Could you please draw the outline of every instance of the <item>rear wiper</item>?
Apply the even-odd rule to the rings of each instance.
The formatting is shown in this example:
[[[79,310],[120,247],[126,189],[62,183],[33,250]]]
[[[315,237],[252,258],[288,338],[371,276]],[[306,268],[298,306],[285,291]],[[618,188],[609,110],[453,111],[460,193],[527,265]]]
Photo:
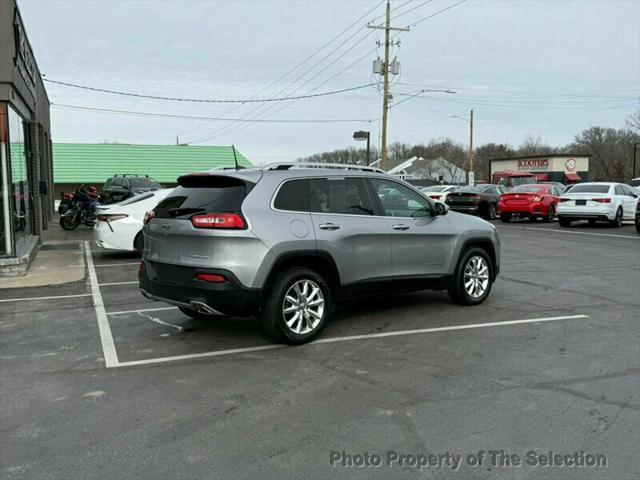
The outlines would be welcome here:
[[[169,216],[173,218],[186,215],[198,213],[202,213],[202,212],[206,213],[206,209],[202,208],[172,208],[174,209],[169,209],[167,212]]]

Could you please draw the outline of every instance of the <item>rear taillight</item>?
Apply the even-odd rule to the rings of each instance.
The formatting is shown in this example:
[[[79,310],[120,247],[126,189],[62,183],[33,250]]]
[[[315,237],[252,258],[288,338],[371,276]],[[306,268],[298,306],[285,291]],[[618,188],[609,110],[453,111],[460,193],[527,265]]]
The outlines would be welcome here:
[[[146,269],[145,268],[144,261],[141,261],[139,267],[139,271],[142,272]]]
[[[155,217],[155,212],[152,210],[146,212],[143,221],[143,225],[147,225],[151,220],[151,219]]]
[[[109,222],[116,221],[128,217],[128,215],[124,214],[101,214],[97,215],[97,221]]]
[[[431,198],[435,200],[439,200],[441,197],[441,195],[431,195]]]
[[[224,276],[215,274],[212,274],[198,273],[195,278],[202,281],[210,283],[222,283],[226,282],[226,278]]]
[[[543,197],[539,196],[535,196],[533,199],[534,202],[539,202],[543,200]]]
[[[571,200],[568,198],[560,198],[557,200],[561,203],[566,202]]]
[[[594,198],[596,199],[592,199],[592,201],[599,203],[611,203],[612,199],[610,198]]]
[[[199,228],[210,228],[233,229],[241,229],[245,228],[245,222],[241,216],[237,214],[223,213],[219,213],[217,214],[210,214],[196,215],[191,218],[191,221],[194,227]]]

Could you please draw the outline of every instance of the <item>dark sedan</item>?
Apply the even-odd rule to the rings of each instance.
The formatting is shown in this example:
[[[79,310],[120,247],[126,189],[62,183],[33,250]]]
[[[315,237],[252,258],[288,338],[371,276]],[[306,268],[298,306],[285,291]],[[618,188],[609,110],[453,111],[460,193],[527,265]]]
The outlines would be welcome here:
[[[462,187],[454,192],[449,193],[445,201],[451,210],[464,213],[479,215],[486,219],[495,219],[498,215],[498,203],[500,195],[506,192],[505,188],[499,185],[488,184],[482,185]]]

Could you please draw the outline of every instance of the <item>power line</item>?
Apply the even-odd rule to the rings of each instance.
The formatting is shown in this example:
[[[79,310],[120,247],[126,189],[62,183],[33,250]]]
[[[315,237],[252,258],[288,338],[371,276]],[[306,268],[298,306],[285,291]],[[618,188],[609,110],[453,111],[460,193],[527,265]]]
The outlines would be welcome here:
[[[423,6],[432,2],[434,0],[428,0],[424,2],[399,14],[394,16],[393,19],[395,20],[400,17],[409,13]]]
[[[261,94],[269,90],[278,83],[306,63],[343,35],[359,22],[373,11],[383,4],[385,0],[382,0],[372,8],[335,36],[310,55],[272,82],[266,87],[262,89],[251,97],[250,98],[252,99]],[[199,126],[182,132],[177,135],[181,136],[199,129],[207,125],[209,123],[205,123]],[[223,114],[226,115],[231,113],[241,107],[241,105],[237,105]]]
[[[408,28],[413,27],[420,23],[436,16],[461,4],[466,2],[468,0],[461,0],[459,2],[449,6],[430,15],[420,19],[408,25]]]
[[[61,104],[51,103],[53,107],[73,110],[86,111],[93,111],[105,113],[109,113],[126,115],[150,117],[178,119],[184,119],[214,121],[237,121],[239,118],[220,117],[198,116],[171,114],[162,113],[112,109],[74,105]],[[375,119],[257,119],[252,122],[261,123],[372,123]]]
[[[306,98],[312,98],[337,94],[362,89],[373,85],[367,84],[349,88],[314,94],[263,99],[235,99],[231,100],[215,99],[196,99],[173,97],[156,96],[117,91],[68,83],[49,79],[43,78],[44,81],[81,89],[106,93],[125,96],[171,101],[202,103],[238,103],[242,104],[249,103],[258,103],[275,102],[291,100],[298,100]]]

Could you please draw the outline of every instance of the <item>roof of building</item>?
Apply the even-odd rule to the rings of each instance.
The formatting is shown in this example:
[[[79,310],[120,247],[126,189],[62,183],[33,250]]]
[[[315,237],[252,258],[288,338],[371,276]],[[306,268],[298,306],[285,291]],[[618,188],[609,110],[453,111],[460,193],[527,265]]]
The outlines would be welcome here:
[[[550,154],[542,154],[528,155],[508,157],[502,157],[490,158],[490,161],[504,161],[509,160],[532,159],[540,158],[563,157],[591,157],[591,154],[565,153],[552,153]]]
[[[234,158],[232,146],[187,146],[163,145],[62,143],[53,143],[54,183],[103,183],[110,177],[116,174],[146,174],[160,182],[175,182],[180,175],[207,171],[217,167],[234,166]],[[253,165],[236,149],[237,163],[245,168]]]

